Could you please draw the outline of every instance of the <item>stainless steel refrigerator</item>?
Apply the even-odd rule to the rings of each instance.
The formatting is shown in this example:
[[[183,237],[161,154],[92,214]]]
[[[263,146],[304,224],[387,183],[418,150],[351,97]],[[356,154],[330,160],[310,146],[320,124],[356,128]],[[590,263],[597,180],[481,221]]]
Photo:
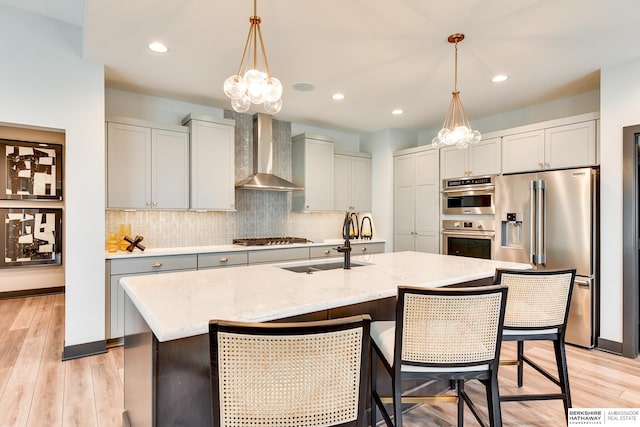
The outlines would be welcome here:
[[[495,197],[496,239],[494,247],[493,259],[529,263],[537,270],[568,268],[576,268],[576,278],[573,290],[566,335],[566,342],[589,348],[593,347],[598,334],[599,322],[599,222],[598,217],[599,183],[597,167],[497,176],[495,183]]]

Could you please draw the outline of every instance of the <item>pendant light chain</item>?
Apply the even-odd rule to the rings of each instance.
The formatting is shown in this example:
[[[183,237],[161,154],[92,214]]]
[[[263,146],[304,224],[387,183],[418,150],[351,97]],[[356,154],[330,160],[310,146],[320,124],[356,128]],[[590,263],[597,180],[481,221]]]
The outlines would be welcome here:
[[[458,76],[458,41],[456,38],[455,45],[455,50],[454,71],[454,93],[459,93],[458,88],[457,90]]]

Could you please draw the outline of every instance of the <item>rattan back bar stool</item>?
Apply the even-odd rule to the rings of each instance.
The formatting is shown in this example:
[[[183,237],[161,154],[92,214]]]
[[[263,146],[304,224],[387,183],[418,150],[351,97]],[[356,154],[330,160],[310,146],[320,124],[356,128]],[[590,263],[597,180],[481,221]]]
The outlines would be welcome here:
[[[370,316],[363,315],[339,319],[313,322],[283,323],[252,323],[211,321],[209,325],[213,425],[217,427],[273,427],[364,426],[370,345]]]
[[[490,426],[502,426],[497,372],[507,291],[505,286],[493,286],[469,288],[420,288],[399,286],[395,321],[385,321],[373,322],[371,326],[372,344],[372,400],[371,407],[372,427],[376,422],[376,407],[378,407],[387,425],[402,427],[402,408],[403,398],[401,388],[403,380],[444,380],[456,385],[456,396],[413,396],[403,399],[412,403],[420,401],[428,402],[441,397],[458,403],[458,425],[462,427],[465,402],[481,425],[486,425],[464,389],[465,380],[477,379],[485,385]],[[393,423],[385,405],[389,399],[380,395],[377,390],[376,365],[378,359],[392,380]]]
[[[495,284],[506,285],[509,289],[503,334],[503,341],[517,341],[517,347],[517,383],[519,388],[523,386],[524,363],[529,365],[560,388],[560,393],[503,395],[501,401],[521,401],[562,399],[566,416],[568,416],[568,410],[571,406],[571,399],[564,338],[576,269],[552,270],[518,270],[496,269]],[[525,355],[524,342],[535,340],[547,340],[553,342],[557,372],[557,378],[534,361]],[[502,364],[512,364],[509,360]]]

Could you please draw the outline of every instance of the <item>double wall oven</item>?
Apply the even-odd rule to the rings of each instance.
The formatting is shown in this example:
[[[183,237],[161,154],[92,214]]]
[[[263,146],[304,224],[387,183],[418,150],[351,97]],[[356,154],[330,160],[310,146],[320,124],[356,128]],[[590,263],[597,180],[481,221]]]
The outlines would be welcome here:
[[[464,178],[444,180],[442,194],[443,198],[442,243],[442,254],[491,259],[493,255],[495,240],[495,229],[493,216],[495,211],[494,198],[495,189],[494,176]]]

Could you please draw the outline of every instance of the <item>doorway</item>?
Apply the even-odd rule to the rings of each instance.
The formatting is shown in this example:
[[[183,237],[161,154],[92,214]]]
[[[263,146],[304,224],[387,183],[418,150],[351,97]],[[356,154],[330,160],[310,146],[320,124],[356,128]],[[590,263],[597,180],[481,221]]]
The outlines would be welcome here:
[[[638,356],[640,343],[640,258],[639,254],[640,246],[640,171],[640,125],[623,127],[623,320],[623,335],[622,352],[624,356],[634,358]]]

